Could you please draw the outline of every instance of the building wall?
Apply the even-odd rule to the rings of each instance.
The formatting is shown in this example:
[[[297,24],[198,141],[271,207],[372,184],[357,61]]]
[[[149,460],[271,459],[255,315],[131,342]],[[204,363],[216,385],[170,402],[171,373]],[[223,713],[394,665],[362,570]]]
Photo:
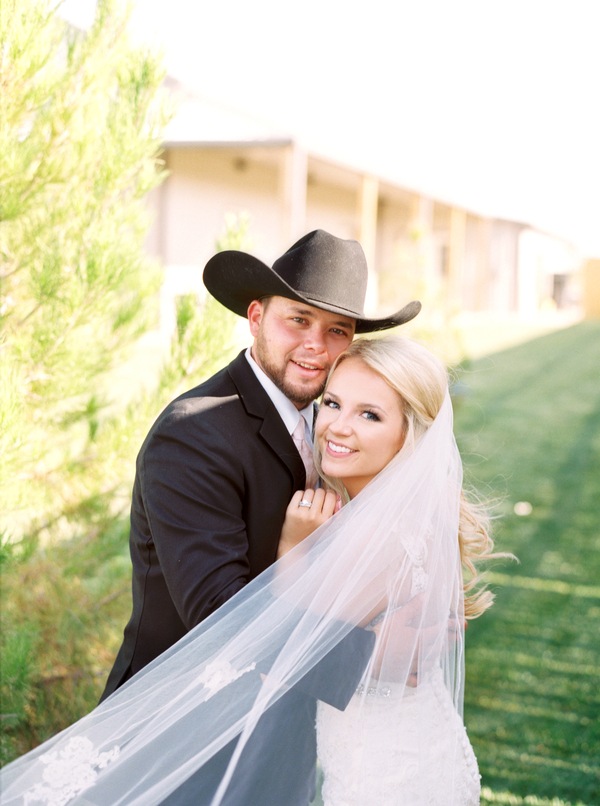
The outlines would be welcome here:
[[[486,279],[486,288],[483,301],[483,309],[496,312],[514,311],[517,304],[518,294],[516,286],[517,264],[517,245],[520,225],[511,222],[493,219],[490,234],[489,268]]]
[[[314,180],[308,182],[307,193],[306,224],[305,231],[309,232],[315,229],[323,229],[341,238],[353,239],[357,237],[356,208],[356,196],[352,189],[336,187],[328,183]]]
[[[149,198],[149,209],[154,221],[147,242],[149,251],[161,260],[166,269],[165,310],[169,310],[173,297],[189,285],[202,294],[201,269],[214,252],[228,216],[243,214],[249,216],[249,251],[270,265],[290,245],[289,234],[295,228],[285,219],[294,203],[296,227],[305,224],[295,237],[320,227],[341,237],[362,239],[360,233],[371,232],[373,243],[365,247],[371,272],[366,308],[368,314],[391,312],[412,299],[421,299],[429,309],[442,309],[446,315],[463,311],[532,314],[544,307],[545,301],[554,298],[557,305],[576,302],[568,281],[577,268],[576,255],[557,239],[535,232],[515,222],[484,218],[404,189],[382,185],[378,181],[367,177],[370,196],[366,197],[364,179],[358,174],[308,158],[299,160],[300,172],[294,175],[297,196],[290,195],[289,144],[285,146],[169,147],[166,153],[167,180]]]
[[[249,158],[243,150],[230,152],[218,149],[177,148],[169,150],[167,163],[170,174],[162,189],[164,195],[161,206],[163,216],[161,256],[166,265],[204,264],[215,251],[217,238],[224,232],[226,216],[233,214],[250,213],[254,246],[259,252],[267,250],[269,234],[278,223],[277,185],[278,177],[276,167]]]
[[[579,271],[581,262],[577,253],[569,244],[545,233],[528,229],[520,233],[518,248],[519,284],[520,290],[518,302],[518,312],[525,315],[541,309],[564,309],[579,304],[581,295]]]
[[[389,313],[398,309],[412,299],[420,299],[425,301],[425,297],[433,292],[434,276],[431,269],[432,258],[430,248],[431,234],[430,221],[422,220],[411,196],[384,193],[380,201],[378,213],[377,250],[376,254],[380,309],[384,313]]]

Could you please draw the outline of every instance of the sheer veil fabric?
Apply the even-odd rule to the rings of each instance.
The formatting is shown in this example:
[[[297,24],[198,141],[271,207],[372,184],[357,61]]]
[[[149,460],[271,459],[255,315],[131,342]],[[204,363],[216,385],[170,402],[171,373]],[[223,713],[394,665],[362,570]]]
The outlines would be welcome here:
[[[353,701],[353,710],[367,707],[374,694],[397,704],[410,699],[433,680],[442,686],[454,711],[461,717],[464,674],[463,587],[457,534],[463,465],[453,436],[451,403],[448,394],[435,421],[415,445],[406,445],[385,469],[333,518],[84,718],[0,772],[1,804],[156,804],[164,800],[196,771],[216,776],[209,804],[226,803],[226,793],[244,749],[252,741],[258,721],[289,690],[299,684],[354,629],[372,630],[375,646]],[[213,759],[238,736],[237,745],[216,774]],[[383,711],[382,719],[393,719],[402,730],[402,709],[395,706]],[[424,724],[421,735],[414,736],[415,747],[432,741]],[[424,755],[422,775],[432,774]],[[267,804],[269,783],[266,779],[262,785]],[[449,791],[445,803],[455,802]],[[285,775],[285,757],[279,775]]]

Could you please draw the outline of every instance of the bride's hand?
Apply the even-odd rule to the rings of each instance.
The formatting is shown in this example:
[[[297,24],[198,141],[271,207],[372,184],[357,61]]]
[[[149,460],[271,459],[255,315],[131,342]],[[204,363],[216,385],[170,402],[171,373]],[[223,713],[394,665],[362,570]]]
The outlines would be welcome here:
[[[338,495],[331,490],[320,489],[314,490],[297,491],[293,496],[288,506],[280,538],[277,557],[280,558],[300,543],[309,535],[330,518],[340,508],[340,500]]]

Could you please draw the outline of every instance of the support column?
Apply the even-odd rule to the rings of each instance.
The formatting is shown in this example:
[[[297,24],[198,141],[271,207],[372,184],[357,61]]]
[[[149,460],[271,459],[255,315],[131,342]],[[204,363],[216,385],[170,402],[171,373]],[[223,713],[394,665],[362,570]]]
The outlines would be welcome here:
[[[376,257],[379,187],[379,181],[374,177],[364,175],[362,178],[358,193],[358,239],[364,250],[369,271],[367,293],[365,303],[365,310],[369,315],[377,312],[379,302],[378,285],[378,277],[376,269]]]
[[[477,248],[478,252],[476,266],[477,265],[475,282],[476,284],[474,296],[476,310],[481,311],[486,310],[488,306],[488,290],[490,286],[490,263],[491,241],[491,227],[490,220],[482,217],[478,217],[477,222]]]
[[[288,248],[305,233],[306,221],[307,187],[307,154],[295,144],[291,143],[283,148],[280,172],[279,193],[281,208],[281,238],[282,250]]]
[[[418,287],[416,291],[422,295],[428,290],[432,291],[439,282],[436,270],[434,255],[433,228],[433,213],[434,207],[432,199],[418,194],[413,194],[410,199],[410,212],[409,235],[415,244],[416,250],[416,269],[418,273]]]
[[[466,211],[456,207],[450,207],[449,239],[447,289],[447,302],[453,308],[462,308],[461,282],[465,257],[466,235]]]

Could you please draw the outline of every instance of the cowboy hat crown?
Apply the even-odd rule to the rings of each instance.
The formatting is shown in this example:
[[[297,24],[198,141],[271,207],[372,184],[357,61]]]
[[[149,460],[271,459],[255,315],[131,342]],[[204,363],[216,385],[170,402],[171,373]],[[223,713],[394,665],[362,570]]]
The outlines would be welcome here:
[[[238,315],[246,317],[250,301],[268,296],[280,296],[305,303],[318,308],[343,315],[356,320],[356,333],[364,333],[391,328],[413,319],[421,309],[420,301],[412,301],[391,316],[379,319],[369,319],[364,314],[364,303],[367,287],[368,269],[363,249],[357,241],[341,239],[322,230],[316,230],[304,236],[275,261],[272,268],[251,255],[237,250],[228,250],[215,254],[204,267],[203,280],[208,291],[223,305]]]

